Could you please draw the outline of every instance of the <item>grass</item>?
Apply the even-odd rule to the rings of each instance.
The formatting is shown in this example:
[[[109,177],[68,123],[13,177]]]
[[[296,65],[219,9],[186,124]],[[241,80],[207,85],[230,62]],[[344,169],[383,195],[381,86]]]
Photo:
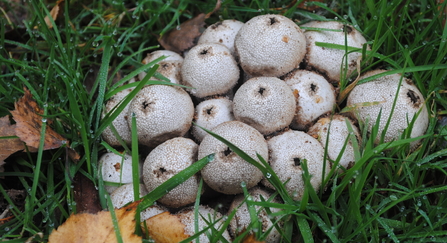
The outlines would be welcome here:
[[[23,85],[28,88],[44,111],[44,117],[53,120],[51,127],[70,141],[70,146],[82,155],[79,162],[66,161],[66,148],[44,151],[42,147],[35,153],[19,153],[8,158],[5,172],[0,172],[0,192],[4,201],[9,205],[14,218],[0,225],[0,239],[12,239],[18,243],[36,235],[36,241],[45,241],[51,231],[76,211],[71,178],[79,172],[93,181],[103,195],[102,180],[98,179],[98,156],[108,148],[99,135],[131,98],[148,80],[135,84],[137,90],[108,118],[100,120],[104,101],[118,91],[118,87],[142,70],[155,71],[154,63],[142,65],[141,60],[147,52],[159,48],[156,38],[201,12],[211,12],[215,3],[194,0],[172,1],[145,0],[127,2],[99,0],[89,2],[77,1],[61,4],[61,13],[50,29],[43,19],[54,4],[31,0],[22,6],[15,6],[16,10],[25,9],[27,14],[22,22],[15,23],[13,32],[6,28],[10,25],[7,18],[0,18],[0,83],[0,117],[8,115],[16,100],[23,95]],[[291,200],[267,164],[256,162],[248,158],[266,174],[271,173],[271,183],[277,187],[277,193],[285,203],[280,205],[267,202],[254,202],[247,200],[248,204],[277,207],[283,210],[275,215],[283,221],[283,242],[447,242],[447,236],[447,150],[446,146],[447,128],[437,120],[447,114],[446,84],[447,68],[447,28],[444,23],[446,3],[438,6],[435,0],[409,1],[394,0],[366,1],[343,0],[327,3],[314,3],[320,8],[314,12],[297,9],[296,4],[289,6],[290,1],[224,1],[219,11],[206,21],[209,25],[220,19],[234,18],[243,21],[260,14],[279,13],[294,19],[300,24],[313,19],[334,19],[351,24],[362,32],[369,42],[371,50],[347,50],[363,52],[365,57],[361,66],[362,72],[378,68],[388,69],[412,79],[425,97],[430,116],[429,128],[420,146],[414,152],[409,152],[409,143],[414,140],[404,136],[399,140],[374,146],[375,133],[368,134],[364,125],[360,124],[362,139],[357,145],[355,166],[341,174],[331,172],[324,184],[325,190],[316,191],[309,186],[302,201],[298,202]],[[20,204],[8,195],[10,189],[26,190],[25,198]],[[344,90],[354,76],[340,81],[340,92]],[[106,199],[100,196],[102,208],[107,209]],[[330,48],[343,48],[347,47],[320,43]],[[161,196],[165,186],[154,192]],[[180,183],[185,177],[178,176],[176,183]],[[130,149],[135,154],[138,147],[134,145]],[[144,205],[150,205],[151,201],[145,200]],[[45,124],[40,134],[45,134]],[[37,233],[44,233],[41,240]],[[172,180],[167,187],[173,187]]]

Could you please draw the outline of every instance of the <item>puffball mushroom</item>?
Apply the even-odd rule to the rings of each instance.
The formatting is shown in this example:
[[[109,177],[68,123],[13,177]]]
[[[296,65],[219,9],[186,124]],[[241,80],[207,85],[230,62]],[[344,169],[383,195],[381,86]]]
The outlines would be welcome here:
[[[184,231],[185,234],[191,236],[211,226],[214,230],[210,229],[203,233],[198,237],[200,243],[206,243],[210,242],[210,241],[207,235],[214,235],[214,232],[222,230],[222,229],[224,223],[223,216],[218,212],[213,209],[206,206],[198,205],[200,206],[196,209],[192,207],[186,208],[177,213],[176,215],[185,226]],[[231,238],[229,234],[227,229],[223,229],[222,236],[229,242],[231,242]],[[195,230],[195,225],[196,221],[198,224],[198,231]],[[195,217],[195,210],[199,210],[198,211],[198,218]]]
[[[198,154],[198,158],[202,158],[210,154],[215,153],[214,160],[207,164],[201,171],[202,177],[208,186],[217,191],[226,194],[236,194],[244,192],[241,185],[243,181],[248,189],[254,186],[263,178],[263,173],[253,165],[247,162],[240,157],[227,146],[209,134],[204,137],[199,147]],[[253,158],[257,160],[256,152],[264,158],[268,158],[268,148],[265,140],[261,133],[252,127],[244,123],[237,121],[228,121],[216,126],[212,131],[229,141]]]
[[[312,21],[300,26],[304,27],[319,28],[318,30],[305,30],[304,34],[307,41],[307,53],[305,57],[305,62],[309,67],[317,70],[328,78],[331,82],[336,83],[340,81],[342,72],[341,68],[345,68],[346,52],[342,50],[323,47],[316,45],[316,42],[331,43],[331,44],[346,45],[351,47],[360,48],[367,42],[360,32],[353,27],[336,21]],[[356,68],[357,59],[361,58],[362,54],[357,52],[352,52],[347,55],[347,64],[346,75],[349,76]]]
[[[131,144],[131,132],[127,124],[127,120],[128,118],[127,113],[129,106],[130,102],[122,111],[112,122],[113,126],[116,130],[121,139],[127,144]],[[110,112],[116,106],[134,89],[130,88],[121,91],[117,93],[108,100],[106,104],[102,114],[102,118],[104,118],[106,114]],[[114,146],[121,146],[121,145],[118,139],[112,131],[111,127],[107,127],[102,133],[102,137],[109,145]]]
[[[354,149],[351,140],[351,136],[355,139],[359,140],[360,136],[358,129],[354,124],[352,120],[348,118],[337,114],[331,117],[324,117],[320,119],[309,129],[308,134],[312,136],[318,140],[324,148],[327,143],[327,153],[329,158],[334,161],[336,160],[343,149],[344,148],[343,154],[341,156],[338,165],[343,167],[346,169],[353,166],[355,162]],[[349,123],[352,130],[352,134],[348,127],[347,123]],[[341,172],[344,170],[340,169],[339,171]]]
[[[234,216],[231,220],[229,229],[231,234],[234,238],[241,233],[246,230],[252,222],[247,204],[250,202],[246,202],[244,194],[238,194],[234,199],[230,206],[228,211],[230,214],[233,210],[237,210]],[[275,227],[272,221],[277,220],[270,214],[276,213],[280,211],[280,209],[271,207],[269,208],[270,212],[269,214],[266,209],[256,205],[255,207],[259,221],[261,224],[263,233],[269,230],[271,230],[263,242],[270,243],[275,243],[280,241],[281,235]],[[259,187],[255,187],[248,190],[249,196],[249,200],[255,202],[261,202],[280,203],[275,199],[270,199],[272,194],[265,190]]]
[[[200,98],[215,95],[224,94],[232,89],[239,79],[239,69],[236,62],[227,47],[223,45],[215,43],[198,44],[190,50],[186,55],[181,70],[182,84],[194,88],[187,90],[194,96]]]
[[[132,172],[132,157],[126,153],[122,154],[117,154],[110,152],[101,156],[98,163],[99,163],[101,167],[102,177],[104,181],[107,184],[107,182],[116,183],[117,185],[106,185],[105,188],[108,193],[112,193],[118,186],[118,185],[122,184],[132,183],[133,179]]]
[[[407,129],[411,121],[417,116],[411,131],[410,137],[412,138],[420,136],[424,134],[428,126],[429,117],[424,98],[417,87],[413,84],[411,80],[401,76],[399,73],[379,77],[371,81],[355,86],[349,95],[347,101],[347,106],[353,108],[352,114],[358,119],[364,122],[368,122],[368,131],[371,132],[372,128],[375,124],[380,112],[380,121],[378,129],[378,135],[374,141],[379,144],[382,131],[383,132],[389,118],[390,122],[384,137],[384,142],[388,142],[398,139],[404,129]],[[385,72],[387,70],[374,70],[361,75],[360,80]],[[412,149],[417,145],[418,141],[411,143]],[[393,111],[393,102],[397,95],[395,107]]]
[[[331,112],[336,103],[335,92],[334,87],[321,75],[314,72],[303,70],[296,70],[286,75],[284,80],[290,87],[297,96],[297,107],[295,115],[291,124],[291,128],[299,130],[305,130],[319,117],[324,114]]]
[[[192,133],[197,140],[201,142],[207,133],[199,127],[203,127],[209,130],[224,122],[229,121],[235,120],[233,113],[233,103],[227,98],[221,97],[212,99],[206,100],[198,104],[195,109],[195,123],[199,126],[192,126]]]
[[[234,49],[234,40],[236,35],[240,29],[244,24],[243,22],[236,20],[232,19],[230,20],[226,20],[218,22],[209,26],[201,35],[198,41],[198,44],[209,43],[219,43],[225,45],[230,51],[234,55],[235,50]]]
[[[296,107],[296,102],[294,94],[288,85],[283,81],[274,77],[256,77],[245,82],[236,92],[233,101],[233,105],[234,115],[236,119],[249,125],[255,128],[260,132],[265,135],[269,134],[287,127],[291,123],[295,113]]]
[[[189,130],[194,113],[194,105],[189,95],[182,88],[164,85],[149,85],[140,90],[131,102],[128,112],[128,125],[131,127],[133,113],[136,117],[138,140],[140,144],[153,148],[167,140],[176,137],[181,137]]]
[[[282,183],[288,181],[285,187],[294,200],[301,200],[303,195],[305,186],[303,178],[304,171],[302,167],[303,160],[306,160],[308,171],[310,175],[310,181],[311,185],[316,191],[320,188],[323,178],[327,176],[330,170],[329,161],[324,161],[324,150],[319,141],[304,132],[290,130],[279,135],[273,137],[268,140],[268,145],[270,154],[269,163],[274,172],[277,174]],[[275,189],[265,178],[262,183],[271,189]]]
[[[134,197],[133,184],[129,183],[131,184],[126,184],[119,187],[111,193],[110,197],[112,203],[115,208],[120,208],[129,203],[134,201]],[[151,217],[167,211],[166,208],[156,204],[155,204],[141,211],[141,215],[140,220],[143,221]],[[139,184],[139,196],[142,197],[148,193],[143,184]]]
[[[169,79],[173,83],[180,84],[181,76],[180,72],[182,63],[183,61],[183,57],[176,53],[172,51],[166,50],[158,50],[147,54],[146,58],[142,59],[142,63],[145,64],[149,63],[160,57],[164,56],[167,57],[158,63],[160,65],[157,71],[165,77]],[[140,81],[146,76],[146,72],[141,72],[138,76]]]
[[[198,145],[190,139],[181,137],[177,137],[169,140],[161,144],[152,150],[144,161],[142,174],[144,183],[148,191],[152,191],[169,179],[197,161],[197,153]],[[157,201],[169,207],[177,208],[194,202],[199,188],[198,175],[194,175],[167,193]]]
[[[251,19],[242,26],[235,38],[235,45],[236,55],[243,70],[254,77],[259,76],[271,76],[278,77],[283,75],[298,67],[299,63],[303,60],[306,52],[306,40],[302,31],[299,26],[286,17],[279,15],[274,15],[270,14],[257,16]]]

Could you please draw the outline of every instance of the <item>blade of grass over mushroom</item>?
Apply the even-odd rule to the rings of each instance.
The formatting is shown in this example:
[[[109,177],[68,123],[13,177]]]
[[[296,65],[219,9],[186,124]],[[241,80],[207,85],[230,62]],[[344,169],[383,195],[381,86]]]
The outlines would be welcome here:
[[[185,169],[172,177],[155,189],[143,197],[142,196],[143,201],[138,206],[141,211],[151,206],[157,200],[167,193],[167,192],[171,190],[182,183],[202,169],[203,167],[214,159],[214,154],[210,154],[194,163],[190,166]]]

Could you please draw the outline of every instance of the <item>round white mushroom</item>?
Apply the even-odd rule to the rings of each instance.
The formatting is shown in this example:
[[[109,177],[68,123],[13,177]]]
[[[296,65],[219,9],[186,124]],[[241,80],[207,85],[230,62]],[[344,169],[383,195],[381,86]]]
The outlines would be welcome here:
[[[167,57],[158,63],[160,65],[157,71],[159,73],[170,80],[173,83],[180,84],[181,76],[180,72],[181,70],[181,66],[183,61],[183,57],[176,53],[172,51],[166,50],[158,50],[147,54],[146,58],[143,59],[142,63],[145,64],[149,63],[160,57],[164,56]],[[140,81],[146,76],[146,72],[141,72],[138,76]]]
[[[338,162],[338,166],[344,169],[340,168],[340,172],[353,166],[355,162],[354,148],[351,139],[352,137],[358,141],[360,137],[358,129],[350,119],[341,115],[336,114],[332,117],[324,117],[320,119],[309,129],[308,134],[319,140],[323,147],[327,146],[327,152],[328,156],[332,161],[336,161],[343,149],[343,153]],[[352,134],[347,124],[348,122],[352,130]]]
[[[136,117],[137,130],[138,136],[138,140],[140,144],[150,147],[155,147],[160,144],[169,139],[185,135],[190,128],[194,113],[194,106],[190,97],[182,88],[164,85],[150,85],[141,89],[131,102],[128,112],[128,124],[131,128],[132,117],[133,113]]]
[[[235,41],[235,45],[236,55],[243,70],[254,77],[261,76],[271,76],[278,77],[283,75],[298,67],[299,63],[303,60],[306,52],[306,41],[303,33],[299,26],[286,17],[279,15],[261,15],[253,18],[244,24],[236,36]]]
[[[274,77],[256,77],[247,81],[237,90],[233,100],[233,105],[234,115],[236,119],[249,125],[255,128],[260,132],[265,135],[269,134],[287,127],[292,122],[296,108],[296,99],[290,87],[283,81]]]
[[[113,192],[110,196],[112,204],[116,208],[120,208],[129,203],[134,201],[134,193],[133,184],[129,183],[131,184],[126,184],[119,187],[115,190]],[[167,211],[168,210],[164,207],[154,204],[141,212],[140,220],[143,221],[151,217],[156,215]],[[139,196],[140,198],[144,196],[148,193],[143,184],[139,184]]]
[[[231,121],[235,119],[233,113],[233,103],[228,98],[220,97],[218,98],[206,100],[198,104],[195,109],[195,122],[198,126],[192,126],[192,133],[198,141],[202,141],[203,137],[207,134],[204,130],[199,127],[200,126],[210,130],[222,123],[227,121]]]
[[[152,150],[144,161],[142,174],[144,183],[148,192],[153,190],[192,164],[197,160],[197,153],[198,145],[190,139],[181,137],[177,137],[169,140],[161,144]],[[194,175],[167,193],[157,201],[167,206],[176,208],[187,205],[195,201],[199,186],[199,180],[198,175]]]
[[[111,122],[113,126],[116,130],[121,139],[128,145],[131,143],[131,132],[128,126],[127,118],[128,119],[127,114],[130,102],[129,104],[125,106],[121,113]],[[102,114],[102,119],[108,113],[124,99],[125,99],[128,94],[134,89],[130,88],[121,91],[117,93],[108,100],[106,104]],[[102,137],[109,145],[114,146],[121,146],[121,143],[115,135],[110,127],[108,127],[102,132]]]
[[[112,193],[116,188],[122,184],[133,183],[132,166],[132,157],[125,153],[121,154],[117,154],[110,152],[101,156],[98,163],[99,163],[101,167],[102,177],[106,184],[105,188],[108,193]]]
[[[319,117],[332,111],[333,107],[336,105],[335,92],[334,87],[321,75],[314,72],[303,70],[296,70],[287,75],[284,79],[297,97],[297,109],[291,125],[292,129],[305,130]]]
[[[234,40],[236,35],[240,29],[244,24],[243,22],[236,20],[232,19],[230,20],[226,20],[218,22],[209,26],[201,35],[198,41],[198,44],[209,43],[219,43],[225,45],[230,51],[234,56]]]
[[[418,115],[412,128],[410,136],[412,138],[423,135],[427,129],[429,120],[428,113],[423,96],[417,87],[413,84],[411,80],[401,76],[400,74],[393,74],[380,77],[373,80],[356,86],[351,92],[348,97],[347,106],[353,108],[352,114],[358,119],[364,122],[368,122],[368,130],[371,131],[376,122],[380,113],[380,118],[378,130],[378,134],[375,140],[376,144],[380,142],[381,133],[383,132],[390,118],[390,122],[384,137],[384,142],[388,142],[399,139],[402,133],[409,125],[416,115]],[[364,79],[385,72],[385,70],[373,70],[362,75],[359,79]],[[412,148],[416,147],[418,140],[411,144]],[[393,111],[393,103],[397,95],[395,106]]]
[[[305,186],[303,178],[304,171],[301,164],[306,160],[311,185],[317,192],[321,185],[323,178],[327,176],[330,170],[329,161],[324,161],[324,150],[319,141],[304,132],[290,130],[268,140],[269,152],[270,152],[269,163],[274,172],[277,174],[282,183],[288,181],[285,187],[294,200],[301,200],[304,192]],[[262,183],[270,188],[275,189],[265,178]]]
[[[248,189],[254,186],[263,178],[263,173],[253,165],[244,160],[227,146],[208,133],[199,146],[198,158],[202,158],[210,154],[215,153],[214,160],[207,164],[201,171],[202,177],[209,187],[219,192],[226,194],[236,194],[244,192],[241,185],[243,181]],[[260,154],[264,158],[268,158],[268,149],[267,144],[262,134],[252,127],[244,123],[237,121],[231,121],[220,124],[211,131],[226,139],[245,152],[254,159],[258,160],[256,153]]]
[[[223,226],[224,220],[222,220],[223,216],[218,212],[213,209],[206,206],[198,205],[200,206],[196,209],[192,207],[186,208],[177,213],[176,216],[180,219],[181,223],[185,225],[184,232],[185,234],[190,236],[194,235],[198,232],[207,228],[211,225],[214,230],[210,229],[200,235],[198,239],[200,243],[206,243],[211,242],[207,235],[215,235],[215,231],[220,231]],[[231,238],[227,229],[224,229],[222,235],[228,242],[231,242]],[[195,217],[195,210],[198,210],[198,218]],[[195,230],[195,223],[198,223],[198,231]]]
[[[227,47],[223,45],[215,43],[208,43],[194,46],[186,55],[181,70],[182,80],[182,84],[186,86],[193,87],[193,89],[188,89],[189,92],[196,97],[201,98],[220,94],[224,94],[232,89],[239,79],[239,69],[236,62]]]
[[[238,235],[246,230],[252,221],[250,215],[249,209],[244,194],[238,194],[234,199],[230,206],[228,211],[230,214],[233,210],[237,210],[234,216],[231,220],[229,230],[234,239]],[[265,208],[256,205],[254,207],[256,211],[258,219],[261,224],[262,228],[261,230],[263,233],[270,230],[263,242],[270,243],[275,243],[280,241],[281,237],[280,233],[278,231],[274,226],[274,221],[277,219],[270,214],[269,214]],[[279,203],[275,198],[271,199],[272,194],[265,190],[258,187],[254,187],[248,191],[250,198],[246,199],[254,202],[264,202]],[[271,213],[276,213],[280,211],[280,209],[271,207],[269,209]]]
[[[353,27],[336,21],[313,21],[302,25],[302,27],[318,28],[318,30],[305,30],[304,35],[306,36],[307,44],[307,52],[305,60],[308,66],[317,70],[328,78],[330,82],[336,83],[340,81],[342,72],[341,67],[345,68],[346,52],[342,50],[323,47],[316,45],[316,42],[331,43],[331,44],[346,45],[351,47],[360,48],[367,42],[360,32]],[[356,69],[357,65],[357,59],[361,58],[362,53],[355,52],[347,54],[347,69],[345,69],[347,78]]]

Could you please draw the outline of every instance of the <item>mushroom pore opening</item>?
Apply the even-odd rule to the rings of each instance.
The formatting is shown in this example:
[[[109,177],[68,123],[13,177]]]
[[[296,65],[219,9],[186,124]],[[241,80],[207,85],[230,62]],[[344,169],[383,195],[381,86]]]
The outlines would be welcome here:
[[[300,166],[301,164],[301,159],[299,158],[293,158],[294,164],[294,166]]]
[[[312,92],[316,92],[318,88],[315,84],[312,83],[310,86],[310,88]]]
[[[208,53],[209,50],[208,49],[205,49],[203,50],[198,54],[203,55],[209,54]]]
[[[146,101],[143,101],[142,105],[143,109],[145,109],[151,104],[153,103],[151,102],[149,102],[145,100]]]
[[[261,87],[260,87],[258,91],[259,94],[262,95],[263,95],[263,94],[265,90],[265,88]]]
[[[232,151],[231,151],[229,147],[227,147],[226,150],[223,151],[224,155],[226,156],[230,155]]]
[[[214,107],[213,107],[206,109],[206,113],[209,115],[211,115]]]
[[[415,107],[418,107],[420,103],[420,97],[412,90],[408,90],[407,94],[407,98],[408,96]]]
[[[344,32],[348,34],[350,34],[352,31],[353,30],[352,27],[351,27],[347,25],[343,25],[343,30],[342,28],[343,32]]]
[[[269,18],[270,20],[270,25],[272,25],[278,22],[280,22],[274,17]]]

